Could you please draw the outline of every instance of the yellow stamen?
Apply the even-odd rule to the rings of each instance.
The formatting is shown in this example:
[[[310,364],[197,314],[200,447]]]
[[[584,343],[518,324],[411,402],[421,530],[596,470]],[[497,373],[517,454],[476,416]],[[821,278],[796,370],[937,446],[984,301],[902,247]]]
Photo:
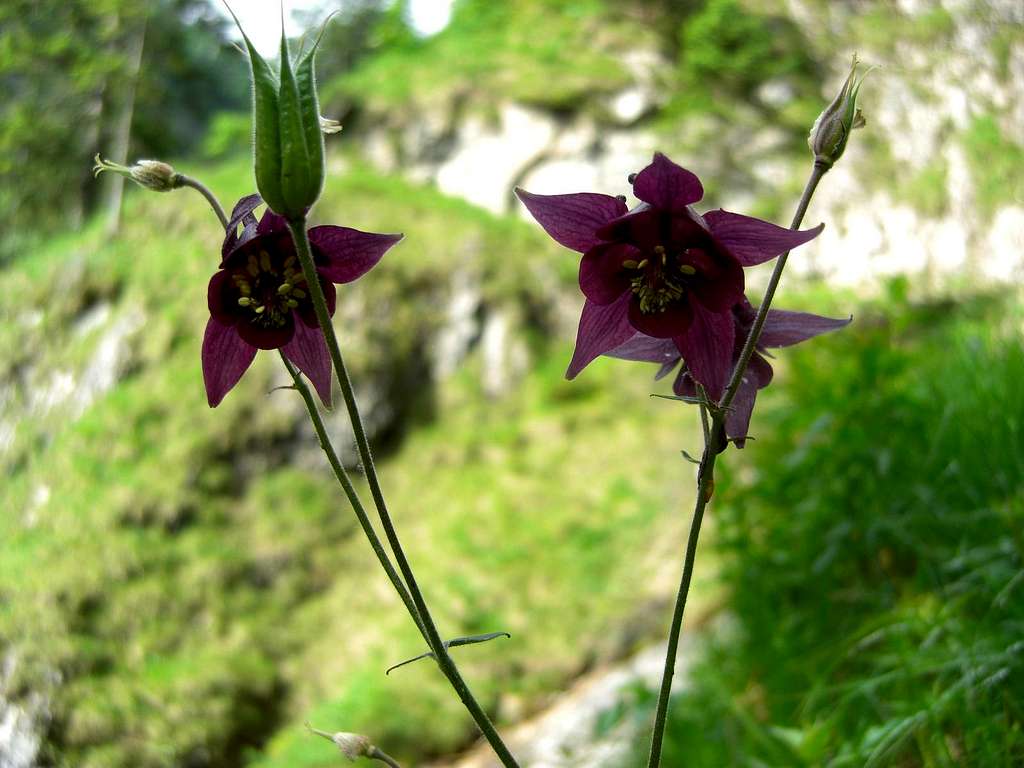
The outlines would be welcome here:
[[[258,314],[262,314],[266,309],[266,307],[262,305],[258,305],[260,306],[256,306],[254,311]]]
[[[288,307],[293,308],[294,308],[298,307],[299,303],[299,302],[293,299],[288,299],[285,303]]]
[[[638,266],[638,261],[631,259],[629,259],[622,262],[622,267],[629,269],[636,269]]]
[[[293,287],[289,282],[285,282],[278,287],[277,292],[281,295],[285,295],[289,293],[293,288]]]
[[[637,266],[638,269],[642,269],[646,267],[649,261],[646,257]]]
[[[271,263],[269,254],[265,251],[261,251],[259,255],[260,257],[260,265],[265,272],[271,272]]]
[[[697,273],[696,268],[691,265],[684,264],[679,266],[679,270],[684,274],[689,275],[693,275]]]
[[[292,291],[292,295],[296,298],[301,299],[306,297],[306,294],[304,290],[296,288]]]
[[[249,298],[244,296],[239,298],[237,302],[239,306],[245,307],[249,306],[253,301]]]

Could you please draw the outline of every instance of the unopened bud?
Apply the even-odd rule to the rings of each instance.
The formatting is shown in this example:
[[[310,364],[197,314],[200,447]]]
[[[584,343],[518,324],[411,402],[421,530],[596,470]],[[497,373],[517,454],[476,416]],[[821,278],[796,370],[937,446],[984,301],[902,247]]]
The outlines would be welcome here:
[[[842,156],[851,132],[865,125],[866,121],[857,105],[859,90],[865,78],[873,67],[869,67],[858,79],[857,70],[861,62],[854,53],[849,75],[835,98],[816,120],[810,132],[808,143],[815,156],[815,161],[830,167]]]
[[[263,199],[274,212],[291,220],[302,219],[321,194],[325,174],[323,133],[340,130],[340,125],[324,125],[319,111],[313,62],[324,30],[308,50],[293,61],[282,25],[278,72],[259,54],[235,17],[248,52],[253,82],[254,166],[257,187]]]
[[[351,733],[339,732],[332,735],[332,740],[337,746],[345,757],[352,761],[359,757],[368,756],[373,746],[369,738],[364,735]]]
[[[353,733],[339,732],[333,734],[314,728],[307,722],[306,727],[312,732],[333,742],[345,757],[352,761],[359,757],[368,757],[375,751],[375,747],[367,736]]]
[[[152,191],[167,192],[177,188],[179,176],[170,165],[157,160],[140,160],[130,167],[121,165],[107,160],[103,160],[98,153],[95,157],[94,174],[97,178],[101,172],[113,172],[131,180],[143,187]]]

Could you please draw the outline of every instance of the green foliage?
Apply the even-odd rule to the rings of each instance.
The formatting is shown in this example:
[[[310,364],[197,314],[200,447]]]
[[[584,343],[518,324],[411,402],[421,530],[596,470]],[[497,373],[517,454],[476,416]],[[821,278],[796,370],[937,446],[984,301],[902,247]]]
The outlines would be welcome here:
[[[251,114],[239,112],[220,112],[213,117],[203,140],[201,152],[202,156],[214,160],[221,160],[246,153],[251,149],[253,136]]]
[[[962,139],[974,184],[976,202],[982,215],[989,218],[998,207],[1024,199],[1024,188],[1021,181],[1024,177],[1024,148],[1004,136],[995,115],[989,114],[976,117],[963,135]]]
[[[347,98],[383,110],[420,105],[461,94],[487,101],[500,97],[554,108],[565,108],[580,104],[592,96],[614,92],[629,81],[615,54],[651,37],[641,26],[610,14],[604,0],[532,0],[514,3],[497,3],[474,0],[462,0],[456,4],[451,22],[444,31],[425,41],[410,36],[397,40],[349,74],[324,86],[324,103],[335,104]]]
[[[946,765],[1016,765],[1024,756],[1024,668],[1020,639],[1024,623],[1024,600],[1020,600],[1024,520],[1024,349],[1020,335],[1020,306],[985,298],[959,306],[944,302],[914,307],[897,301],[884,312],[867,311],[844,333],[793,352],[783,386],[775,388],[753,423],[760,440],[743,456],[756,462],[749,476],[729,481],[716,514],[716,539],[736,625],[712,640],[687,692],[675,698],[666,764],[827,766]]]
[[[134,151],[142,155],[178,152],[197,139],[213,109],[235,107],[246,91],[239,56],[228,57],[219,33],[222,23],[200,0],[165,0],[144,4],[128,0],[13,0],[0,7],[0,80],[5,94],[0,106],[0,214],[6,223],[0,238],[0,260],[31,240],[60,226],[79,225],[95,186],[91,185],[90,160],[97,151],[106,150],[120,100],[134,92]],[[147,31],[140,75],[136,84],[126,43],[145,26]]]
[[[807,132],[820,110],[818,67],[801,30],[788,18],[762,11],[741,0],[708,0],[692,5],[677,24],[676,66],[666,84],[667,99],[657,122],[668,135],[677,135],[680,123],[713,120],[708,134],[716,136],[739,125],[748,125],[751,133],[760,133],[766,124],[785,131],[789,139],[787,148],[800,153],[805,151]],[[789,92],[782,104],[765,102],[759,88],[768,82]]]
[[[683,23],[680,29],[680,75],[684,85],[704,90],[727,89],[740,96],[750,96],[759,84],[769,80],[810,74],[810,68],[798,27],[784,18],[766,16],[750,11],[738,0],[708,0],[701,9]]]

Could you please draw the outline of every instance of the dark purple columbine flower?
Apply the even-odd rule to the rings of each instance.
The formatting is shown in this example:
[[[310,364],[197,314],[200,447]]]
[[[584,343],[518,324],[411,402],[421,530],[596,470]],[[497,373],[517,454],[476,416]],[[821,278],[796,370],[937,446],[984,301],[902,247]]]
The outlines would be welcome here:
[[[310,379],[326,406],[331,404],[331,361],[285,219],[267,209],[258,223],[252,211],[263,202],[259,195],[250,195],[235,204],[222,249],[222,263],[208,285],[208,304],[211,316],[206,328],[202,349],[203,372],[209,405],[215,408],[248,368],[258,349],[281,349],[287,358]],[[334,284],[354,281],[376,265],[386,251],[403,237],[399,235],[369,233],[339,226],[317,226],[308,233],[319,278],[331,315],[335,311],[336,293]]]
[[[834,319],[803,312],[769,309],[759,340],[726,418],[726,431],[728,436],[735,439],[738,447],[743,448],[758,390],[769,385],[773,376],[773,369],[763,355],[770,348],[788,347],[814,337],[846,326],[853,318]],[[625,343],[605,353],[608,356],[622,359],[660,363],[661,367],[655,377],[656,381],[669,374],[681,360],[679,352],[672,340],[655,338],[638,333]],[[735,366],[754,321],[757,311],[745,297],[730,312],[734,328],[734,340],[729,369]],[[677,374],[673,387],[676,395],[692,397],[697,395],[694,379],[686,365]]]
[[[691,206],[703,197],[703,188],[697,177],[658,152],[651,163],[633,178],[633,192],[643,202],[629,211],[623,199],[595,193],[536,195],[517,188],[516,193],[544,229],[560,244],[583,254],[578,282],[586,298],[580,321],[575,352],[566,374],[571,380],[596,357],[626,342],[638,331],[646,336],[670,340],[687,362],[689,369],[715,400],[721,396],[728,379],[735,332],[731,309],[744,298],[744,267],[761,264],[818,236],[824,225],[803,232],[785,229],[765,221],[720,210],[700,215]]]

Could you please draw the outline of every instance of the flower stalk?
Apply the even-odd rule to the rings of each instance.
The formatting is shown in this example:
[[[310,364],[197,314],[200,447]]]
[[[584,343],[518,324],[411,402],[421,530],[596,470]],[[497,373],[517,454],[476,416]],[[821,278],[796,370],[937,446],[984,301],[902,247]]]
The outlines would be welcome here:
[[[353,386],[333,328],[325,298],[319,282],[315,278],[316,270],[306,229],[306,217],[293,217],[288,220],[288,226],[295,244],[296,252],[309,286],[313,304],[320,326],[323,330],[335,372],[351,422],[358,452],[383,529],[407,588],[412,604],[410,613],[420,630],[439,667],[474,720],[481,732],[506,768],[518,768],[516,761],[462,677],[437,629],[403,548],[387,507],[376,470],[369,443],[355,397]]]
[[[697,491],[694,511],[688,536],[683,568],[671,621],[662,680],[660,687],[647,768],[657,768],[660,764],[669,703],[683,618],[693,573],[695,558],[703,517],[714,490],[714,472],[717,455],[727,448],[726,418],[758,342],[790,252],[788,249],[778,257],[763,299],[721,400],[708,408],[701,404],[704,447],[697,473]],[[790,228],[796,230],[802,222],[811,199],[820,181],[831,165],[816,160],[802,194]],[[710,411],[710,426],[706,420],[705,411]]]

